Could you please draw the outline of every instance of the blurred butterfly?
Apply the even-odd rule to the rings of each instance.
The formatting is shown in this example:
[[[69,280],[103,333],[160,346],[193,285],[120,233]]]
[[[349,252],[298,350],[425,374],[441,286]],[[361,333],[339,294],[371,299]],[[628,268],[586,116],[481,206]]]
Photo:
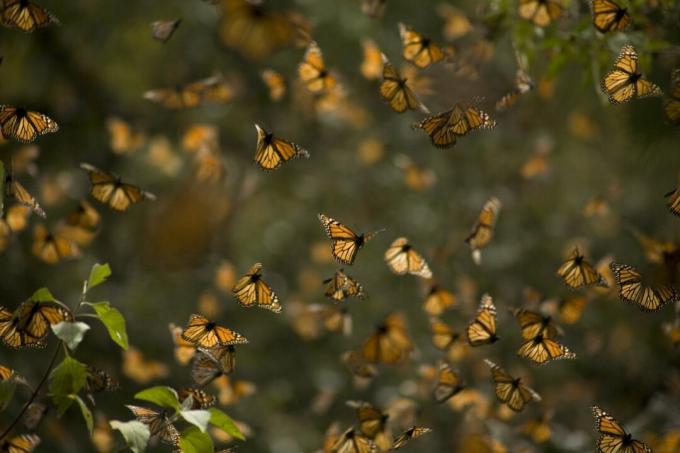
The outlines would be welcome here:
[[[348,401],[347,405],[355,409],[355,413],[358,424],[359,431],[364,435],[375,443],[379,451],[388,451],[392,444],[392,434],[387,424],[388,415],[369,403],[362,401]]]
[[[31,144],[22,146],[17,150],[13,150],[13,155],[11,159],[12,167],[16,174],[28,173],[30,175],[34,178],[38,176],[38,166],[36,161],[40,155],[40,149],[37,145]]]
[[[287,88],[285,78],[279,73],[271,69],[266,69],[261,72],[261,77],[263,81],[266,85],[269,90],[270,99],[276,102],[281,100],[285,95]]]
[[[404,237],[400,237],[393,242],[384,254],[384,258],[387,265],[393,273],[400,275],[404,275],[408,273],[417,276],[428,279],[432,277],[432,273],[425,259],[409,244],[408,239]]]
[[[633,21],[627,11],[627,8],[623,8],[612,0],[592,0],[593,23],[596,29],[602,33],[606,33],[612,31],[622,31],[628,28]]]
[[[575,359],[576,355],[565,346],[550,338],[545,333],[539,332],[534,337],[526,339],[521,345],[517,352],[518,356],[527,358],[538,364],[543,364],[555,359]]]
[[[361,355],[363,359],[370,363],[376,363],[393,364],[401,361],[406,358],[413,348],[413,344],[408,332],[405,318],[400,313],[392,313],[385,318],[376,328],[374,332],[363,343],[361,349]]]
[[[0,366],[0,381],[7,381],[11,379],[15,374],[14,370],[8,367],[1,365]]]
[[[2,8],[1,17],[3,25],[25,32],[32,32],[37,29],[45,27],[52,23],[59,24],[58,19],[50,14],[47,10],[33,2],[28,0],[4,0],[0,4]]]
[[[534,443],[541,444],[545,443],[550,440],[552,431],[550,424],[550,420],[552,417],[552,411],[544,413],[537,417],[530,419],[523,425],[521,430],[523,434],[529,437]]]
[[[302,62],[298,67],[298,73],[300,78],[308,90],[313,93],[317,93],[326,92],[334,88],[337,84],[336,78],[326,69],[322,52],[317,43],[312,41],[307,49]]]
[[[385,7],[387,0],[362,0],[362,9],[363,13],[371,17],[376,18],[380,18],[384,13]]]
[[[137,420],[148,426],[151,438],[157,437],[164,443],[179,447],[180,435],[172,421],[172,414],[169,409],[164,409],[158,412],[148,408],[130,405],[125,406],[132,411]]]
[[[384,54],[382,54],[382,81],[379,87],[380,94],[393,110],[399,113],[403,113],[407,110],[414,110],[419,109],[427,114],[429,111],[418,99],[406,82],[407,82],[392,65]]]
[[[444,59],[445,54],[443,49],[429,38],[422,35],[410,27],[399,22],[399,30],[403,47],[403,58],[420,68],[425,68]]]
[[[377,453],[379,450],[377,446],[373,441],[353,427],[350,427],[341,435],[333,446],[331,451],[335,453]]]
[[[469,324],[467,328],[467,335],[468,341],[471,346],[479,346],[494,343],[500,339],[496,334],[496,308],[490,295],[484,294],[481,298],[477,313],[475,317]]]
[[[503,96],[500,100],[496,102],[495,109],[498,112],[506,110],[514,105],[522,95],[523,95],[534,89],[535,84],[531,77],[521,68],[517,70],[515,78],[515,85],[512,90]]]
[[[334,276],[323,281],[326,286],[324,293],[326,297],[336,301],[342,301],[349,297],[355,296],[361,299],[365,297],[362,286],[354,279],[348,275],[344,273],[344,269],[341,269],[336,272]]]
[[[22,434],[4,440],[0,442],[0,452],[15,453],[31,453],[41,442],[39,436],[32,434]]]
[[[55,264],[63,260],[73,258],[77,258],[81,256],[81,252],[76,243],[57,230],[50,232],[43,224],[34,226],[34,239],[32,249],[32,253],[42,261],[48,264]]]
[[[332,252],[335,259],[344,264],[352,265],[359,250],[366,243],[372,239],[375,235],[384,230],[379,230],[369,233],[358,235],[348,227],[333,219],[323,214],[318,214],[319,219],[326,232],[327,236],[332,240]]]
[[[562,322],[566,324],[574,324],[579,321],[584,311],[587,300],[585,297],[579,296],[572,296],[562,299],[559,303],[559,315]]]
[[[511,312],[518,322],[520,326],[522,338],[526,340],[534,338],[539,334],[541,334],[547,338],[554,338],[562,334],[562,329],[554,323],[553,319],[549,316],[544,316],[541,314],[532,310],[512,308]]]
[[[257,60],[268,56],[280,48],[291,43],[295,34],[295,27],[284,13],[270,11],[263,7],[261,2],[253,0],[221,0],[222,18],[219,28],[220,37],[225,45],[237,51],[244,57]]]
[[[43,419],[49,410],[49,405],[39,402],[34,402],[29,405],[24,414],[23,419],[23,423],[26,428],[31,431],[35,431],[35,430]]]
[[[217,398],[213,395],[209,394],[201,389],[193,388],[183,388],[177,391],[179,401],[183,406],[187,399],[191,398],[191,405],[189,406],[189,410],[205,410],[215,405]]]
[[[91,186],[90,191],[91,196],[101,203],[108,206],[115,211],[122,212],[128,209],[131,205],[147,199],[152,200],[156,199],[155,195],[145,191],[134,185],[123,182],[121,178],[113,174],[106,172],[86,163],[81,163],[80,167],[87,172]]]
[[[294,143],[275,137],[272,133],[265,130],[256,124],[257,136],[257,140],[256,153],[254,159],[257,164],[264,170],[273,170],[279,167],[283,163],[295,158],[309,158],[309,152]]]
[[[235,355],[235,347],[231,346],[215,348],[208,350],[202,349],[198,349],[193,358],[191,373],[192,378],[195,384],[202,387],[206,385],[219,377],[229,375],[234,371],[236,362]]]
[[[375,366],[363,360],[360,354],[355,351],[350,350],[342,354],[341,359],[347,368],[355,377],[363,379],[371,379],[377,375],[377,371]]]
[[[672,214],[677,215],[675,216],[680,216],[680,187],[668,192],[664,196],[667,200],[666,201],[666,205]]]
[[[489,129],[494,128],[496,124],[487,113],[475,107],[459,102],[452,109],[426,118],[419,123],[415,123],[412,127],[415,129],[423,129],[430,137],[432,144],[436,147],[444,149],[452,147],[456,144],[457,138],[463,136],[476,129]]]
[[[178,363],[185,365],[189,363],[196,353],[196,347],[190,342],[181,338],[182,329],[180,326],[176,326],[174,323],[170,323],[168,327],[172,336],[174,347],[174,351],[175,357]]]
[[[523,19],[532,21],[536,25],[540,27],[545,27],[561,17],[563,13],[563,6],[560,0],[519,0],[519,4],[518,8],[519,16]]]
[[[5,176],[5,196],[8,197],[13,198],[19,203],[31,209],[33,212],[41,217],[45,218],[46,214],[37,201],[24,187],[16,178],[14,172],[12,165],[10,165],[8,171]]]
[[[671,78],[671,88],[668,97],[665,101],[663,106],[666,119],[672,124],[676,125],[680,124],[680,68],[673,71]]]
[[[407,187],[412,190],[420,192],[431,188],[436,182],[437,178],[435,173],[430,168],[423,168],[414,163],[409,157],[403,154],[398,154],[394,159],[395,165],[402,170],[404,181]]]
[[[597,406],[593,406],[592,411],[596,421],[596,430],[601,434],[596,444],[599,452],[604,453],[616,453],[620,452],[631,453],[653,453],[648,445],[641,441],[633,438],[632,435],[626,432],[616,419]]]
[[[142,147],[146,140],[144,133],[133,130],[132,126],[120,118],[111,116],[106,121],[106,126],[109,133],[109,145],[112,151],[117,154],[122,154],[133,153]]]
[[[652,237],[635,230],[631,231],[642,248],[646,259],[651,262],[657,264],[664,264],[666,261],[671,259],[679,250],[679,246],[676,242],[658,240]]]
[[[635,98],[643,98],[651,96],[661,96],[663,93],[659,87],[646,79],[639,69],[637,51],[630,45],[625,45],[622,48],[614,64],[614,69],[606,74],[602,80],[602,89],[608,96],[610,103],[615,104],[625,103]]]
[[[113,391],[119,389],[119,384],[105,371],[92,366],[88,365],[86,369],[86,380],[84,388],[86,393],[90,394],[95,393]]]
[[[30,299],[21,303],[14,313],[9,311],[3,307],[0,307],[0,337],[5,344],[13,348],[30,347],[45,347],[44,339],[51,331],[51,325],[63,322],[72,322],[74,318],[70,311],[55,302],[41,301]]]
[[[437,285],[433,285],[430,289],[426,298],[423,304],[423,310],[428,314],[432,316],[437,316],[454,306],[456,302],[456,298],[454,293]]]
[[[243,380],[233,380],[224,375],[213,381],[213,385],[218,389],[218,399],[221,405],[225,405],[225,406],[237,404],[242,398],[254,395],[257,392],[257,388],[255,384],[251,382]]]
[[[322,324],[326,330],[330,332],[341,333],[346,336],[351,336],[353,326],[352,319],[347,307],[341,307],[324,304],[312,304],[308,306],[309,311],[314,314],[318,322]]]
[[[433,431],[429,428],[420,426],[413,426],[402,433],[395,441],[392,446],[392,450],[396,450],[401,448],[407,445],[410,441],[418,438],[427,433]]]
[[[566,285],[571,289],[576,289],[594,286],[609,287],[603,278],[578,250],[578,248],[574,248],[566,262],[561,265],[557,271],[557,275],[561,277]]]
[[[59,131],[59,127],[57,123],[47,116],[41,113],[27,110],[22,107],[15,107],[7,105],[0,105],[0,128],[2,135],[5,139],[12,138],[22,143],[32,143],[38,136]],[[3,15],[8,11],[6,7]],[[16,2],[20,4],[22,0]]]
[[[152,33],[153,38],[165,44],[172,36],[182,21],[178,19],[176,20],[163,20],[155,21],[151,23]]]
[[[523,178],[530,180],[546,174],[550,169],[550,165],[548,159],[548,153],[542,152],[538,152],[531,156],[528,160],[524,162],[520,170],[520,172]]]
[[[73,242],[79,246],[86,246],[90,244],[97,233],[101,217],[94,207],[90,203],[85,200],[81,200],[76,208],[69,213],[64,220],[60,222],[57,228],[58,233],[64,238]]]
[[[439,368],[437,375],[437,382],[432,392],[434,400],[438,403],[443,403],[445,402],[458,393],[465,387],[460,374],[445,362],[441,362]]]
[[[521,382],[521,378],[514,378],[499,366],[487,359],[483,361],[491,368],[493,381],[495,386],[495,392],[498,400],[506,404],[511,409],[516,412],[521,411],[526,404],[532,401],[541,401],[541,397],[534,391],[530,388],[526,386]]]
[[[360,67],[360,71],[364,78],[368,80],[378,80],[383,74],[383,60],[381,50],[373,40],[367,39],[362,39],[363,59]]]
[[[648,284],[638,270],[632,266],[611,262],[610,267],[614,274],[617,285],[619,288],[619,295],[621,299],[636,304],[641,310],[648,311],[655,311],[660,309],[668,303],[680,300],[678,294],[674,288],[663,285],[664,284],[653,286]]]
[[[128,349],[123,352],[123,357],[122,370],[124,375],[139,384],[145,384],[159,378],[163,378],[169,375],[169,369],[164,363],[145,358],[141,351],[131,345]]]
[[[249,269],[245,275],[238,280],[232,291],[238,302],[245,307],[252,307],[254,306],[267,309],[277,313],[281,312],[282,308],[276,295],[271,288],[262,278],[261,271],[262,267],[261,263],[256,263]]]
[[[143,98],[159,104],[166,108],[175,110],[191,108],[196,107],[205,101],[209,101],[217,103],[225,103],[231,101],[234,96],[234,89],[220,76],[215,76],[204,79],[181,86],[177,86],[173,88],[166,88],[150,90],[144,93]]]
[[[461,334],[456,332],[446,323],[437,318],[430,318],[430,326],[432,337],[432,344],[438,349],[445,352],[449,361],[459,361],[468,354],[468,350]]]
[[[444,19],[445,23],[443,33],[447,40],[455,40],[464,36],[473,30],[473,26],[467,16],[461,11],[446,3],[440,3],[437,7],[437,14]]]
[[[181,337],[199,347],[210,349],[219,346],[225,346],[249,343],[246,338],[234,331],[225,327],[219,326],[214,322],[200,315],[193,314],[182,333]]]

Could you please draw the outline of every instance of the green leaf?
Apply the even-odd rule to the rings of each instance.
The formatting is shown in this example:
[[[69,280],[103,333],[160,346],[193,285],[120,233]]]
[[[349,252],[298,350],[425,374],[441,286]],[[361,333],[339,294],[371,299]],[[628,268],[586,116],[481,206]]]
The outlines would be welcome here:
[[[210,422],[213,425],[233,437],[240,440],[245,440],[245,438],[231,417],[230,417],[222,411],[216,408],[210,408],[209,411],[211,415]]]
[[[110,267],[108,263],[102,264],[96,263],[92,268],[89,277],[87,287],[87,291],[97,286],[106,281],[109,276],[111,276],[111,271]]]
[[[182,432],[180,442],[180,447],[184,453],[214,453],[214,444],[209,434],[201,432],[197,427],[192,426]]]
[[[150,432],[148,426],[140,422],[135,420],[127,422],[122,422],[115,420],[110,421],[111,428],[120,432],[124,438],[128,447],[132,450],[133,453],[143,453],[145,450],[150,436]]]
[[[7,379],[9,380],[0,381],[0,412],[4,410],[12,400],[16,387],[16,383],[15,379]]]
[[[52,294],[48,288],[41,288],[35,291],[31,297],[31,300],[38,302],[52,302],[56,300],[56,299]]]
[[[188,422],[199,428],[201,432],[205,432],[208,424],[212,416],[210,412],[206,410],[181,410],[180,415]]]
[[[86,425],[90,435],[92,435],[93,431],[93,418],[92,414],[90,410],[82,399],[78,396],[74,394],[74,398],[78,403],[80,407],[82,415],[86,423]]]
[[[62,322],[50,326],[57,337],[65,343],[70,350],[75,350],[82,340],[85,334],[90,328],[88,324],[81,322]]]
[[[108,302],[100,302],[96,303],[88,303],[88,305],[92,306],[101,322],[105,325],[112,339],[115,342],[125,350],[127,350],[129,346],[125,320],[121,313],[116,309],[110,306]]]
[[[166,386],[155,386],[137,393],[134,397],[138,399],[154,403],[162,407],[171,408],[177,410],[181,409],[177,394],[175,390]]]
[[[61,416],[70,406],[73,402],[72,396],[76,395],[83,387],[86,381],[86,365],[68,356],[51,372],[49,380],[49,391],[57,408],[58,416]]]

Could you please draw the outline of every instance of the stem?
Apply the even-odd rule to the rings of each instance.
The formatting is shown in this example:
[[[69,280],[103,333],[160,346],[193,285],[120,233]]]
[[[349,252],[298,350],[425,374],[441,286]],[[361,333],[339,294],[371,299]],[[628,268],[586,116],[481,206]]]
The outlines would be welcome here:
[[[4,439],[12,430],[17,424],[25,412],[28,408],[33,402],[37,396],[42,387],[46,381],[50,374],[61,349],[61,343],[55,349],[49,364],[41,380],[32,393],[30,398],[24,405],[19,413],[9,426],[0,434],[0,441]]]

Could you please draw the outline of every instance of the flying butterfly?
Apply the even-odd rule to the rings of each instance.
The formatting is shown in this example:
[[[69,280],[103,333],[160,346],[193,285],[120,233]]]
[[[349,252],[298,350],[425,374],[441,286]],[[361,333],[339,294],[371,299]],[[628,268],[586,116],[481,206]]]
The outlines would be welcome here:
[[[379,450],[374,442],[362,433],[357,431],[354,427],[351,427],[339,436],[335,444],[331,447],[331,451],[335,453],[377,453]]]
[[[126,121],[116,116],[112,116],[106,119],[106,126],[109,133],[109,145],[112,151],[117,154],[124,154],[133,153],[141,148],[146,143],[146,137],[144,133],[135,129]]]
[[[306,150],[292,142],[277,138],[270,132],[265,130],[256,124],[255,127],[257,131],[257,138],[256,153],[254,159],[257,164],[264,170],[273,170],[277,168],[282,164],[294,158],[309,158],[309,154]]]
[[[496,308],[490,295],[484,294],[481,298],[477,313],[475,317],[469,324],[467,328],[467,335],[468,341],[471,346],[478,346],[495,343],[499,338],[496,333]]]
[[[501,99],[496,102],[495,109],[497,112],[504,111],[513,106],[518,100],[522,96],[534,89],[535,83],[527,73],[521,68],[517,70],[515,78],[515,85],[511,91],[504,95]]]
[[[223,104],[232,100],[234,96],[234,88],[220,75],[216,75],[208,78],[170,88],[165,88],[150,90],[144,93],[143,98],[159,104],[168,109],[174,110],[194,108],[200,105],[205,101]]]
[[[468,349],[466,344],[461,334],[454,331],[453,328],[446,323],[437,318],[430,318],[430,328],[432,336],[432,342],[435,347],[440,350],[445,352],[449,361],[458,361],[467,355]]]
[[[666,193],[664,196],[667,200],[666,201],[666,205],[670,212],[675,215],[680,217],[680,187],[677,188]]]
[[[169,409],[164,409],[159,412],[148,408],[130,405],[126,405],[133,413],[137,420],[148,426],[151,437],[157,437],[164,443],[179,447],[180,435],[172,421],[172,414]]]
[[[610,103],[615,104],[625,103],[635,98],[643,98],[653,96],[660,96],[663,94],[661,89],[656,85],[645,78],[644,74],[640,72],[638,64],[638,56],[636,51],[632,45],[626,45],[622,47],[614,65],[614,69],[606,74],[602,80],[602,89],[608,96]]]
[[[465,386],[459,372],[455,370],[448,364],[444,362],[441,362],[437,374],[437,381],[432,393],[434,400],[438,403],[444,403],[465,388]]]
[[[354,279],[345,273],[343,269],[337,270],[334,276],[323,281],[326,286],[324,293],[325,296],[335,301],[341,301],[353,296],[363,299],[365,297],[362,286]]]
[[[191,406],[189,406],[189,410],[205,410],[215,405],[217,398],[213,395],[209,394],[201,389],[193,388],[183,388],[177,391],[179,401],[183,404],[189,398],[191,398]]]
[[[361,349],[361,355],[363,359],[370,363],[375,363],[394,364],[405,359],[413,348],[413,344],[408,332],[405,318],[400,313],[392,313],[385,318],[376,328],[374,332],[363,343]]]
[[[14,313],[0,306],[0,337],[5,344],[13,348],[32,347],[45,347],[44,338],[51,332],[51,325],[60,323],[73,321],[73,316],[71,312],[56,302],[41,301],[30,299],[21,303]]]
[[[445,22],[443,33],[447,40],[455,40],[464,36],[473,30],[474,28],[472,24],[464,12],[446,3],[440,3],[437,7],[437,14],[444,19],[446,23]]]
[[[430,112],[418,99],[415,94],[407,84],[407,79],[402,77],[400,74],[389,61],[386,56],[382,53],[382,81],[379,87],[380,94],[393,110],[399,113],[403,113],[407,110],[414,110],[419,109],[426,113]]]
[[[384,13],[385,8],[387,0],[362,0],[361,8],[363,13],[371,17],[376,18],[380,18]]]
[[[32,32],[37,29],[45,27],[51,24],[59,24],[58,19],[50,14],[46,9],[29,0],[5,0],[0,3],[2,24],[8,27],[16,29],[25,32]]]
[[[360,68],[361,75],[368,80],[375,80],[380,79],[383,75],[383,58],[381,50],[373,40],[367,39],[363,39],[362,41],[363,55],[363,59]]]
[[[456,297],[454,293],[437,285],[433,285],[429,291],[422,306],[423,310],[428,314],[432,316],[438,316],[455,305],[456,301]]]
[[[28,224],[28,217],[31,211],[27,207],[20,205],[13,205],[5,209],[0,220],[0,253],[6,249],[14,233],[24,230]]]
[[[369,380],[377,375],[377,371],[374,365],[363,360],[360,354],[355,351],[351,350],[341,354],[341,360],[346,367],[355,378]]]
[[[238,333],[225,327],[219,326],[214,322],[200,315],[195,314],[190,317],[189,322],[183,331],[181,337],[199,347],[210,349],[220,346],[225,346],[248,343],[247,339]]]
[[[376,407],[369,403],[364,401],[348,401],[347,405],[355,409],[356,419],[357,417],[359,431],[374,442],[380,451],[388,451],[392,444],[392,435],[387,423],[388,419],[388,415]]]
[[[91,196],[101,203],[118,212],[126,211],[130,206],[144,200],[154,200],[157,198],[152,193],[145,191],[134,185],[123,182],[121,178],[115,175],[99,169],[87,163],[81,163],[80,167],[87,172],[91,186],[90,191]]]
[[[545,333],[539,332],[534,337],[527,339],[521,345],[517,352],[518,356],[527,358],[537,364],[543,364],[556,359],[575,359],[576,355],[565,346],[546,336]]]
[[[327,92],[333,89],[337,84],[337,80],[326,68],[322,52],[317,43],[313,41],[308,47],[302,61],[298,67],[298,74],[301,80],[308,90],[313,93],[318,93]]]
[[[234,371],[236,363],[235,353],[235,347],[231,345],[229,346],[209,349],[198,349],[193,358],[191,373],[192,378],[195,384],[202,387],[206,385],[219,377],[229,375]]]
[[[81,252],[77,244],[67,237],[59,230],[49,231],[44,225],[40,224],[35,226],[32,250],[33,255],[37,257],[42,261],[48,264],[55,264],[63,260],[81,257]]]
[[[495,392],[498,400],[504,403],[511,409],[516,412],[521,411],[528,402],[535,401],[541,401],[541,397],[533,390],[522,383],[521,378],[514,378],[499,366],[485,358],[485,363],[491,368],[493,381],[495,386]]]
[[[81,200],[76,208],[70,212],[62,222],[60,222],[57,228],[58,233],[66,239],[71,241],[80,246],[86,246],[90,244],[94,238],[97,232],[100,223],[101,217],[97,211],[90,203],[85,200]]]
[[[358,235],[348,227],[333,219],[323,214],[318,214],[319,220],[324,228],[327,235],[332,241],[332,253],[335,259],[344,264],[352,265],[360,248],[361,248],[377,234],[385,230],[379,230],[369,233]]]
[[[522,433],[531,439],[535,444],[543,444],[550,440],[552,432],[550,421],[554,412],[549,411],[527,421],[521,428]]]
[[[431,141],[434,146],[442,149],[453,147],[456,143],[458,137],[461,137],[476,129],[490,129],[494,128],[496,124],[487,113],[475,107],[462,102],[455,104],[453,108],[449,110],[426,118],[420,122],[413,125],[413,129],[423,129],[430,137]]]
[[[165,43],[172,37],[174,33],[180,25],[181,21],[180,18],[176,20],[163,20],[155,21],[151,23],[152,33],[153,38],[163,43]]]
[[[501,202],[495,197],[490,197],[485,203],[471,232],[465,240],[471,248],[473,261],[479,265],[481,262],[481,249],[487,246],[493,238],[495,225],[499,213],[501,208]]]
[[[586,260],[584,255],[579,252],[578,248],[574,248],[567,260],[557,270],[557,275],[561,277],[566,285],[571,289],[577,289],[594,286],[608,287],[607,283],[604,279],[590,263]]]
[[[9,165],[9,170],[5,176],[5,196],[13,198],[20,204],[29,208],[36,214],[45,219],[46,214],[37,201],[15,177],[13,166]]]
[[[434,43],[431,39],[420,34],[410,27],[399,22],[399,30],[403,48],[402,54],[403,58],[420,68],[425,68],[444,59],[446,55],[444,50],[438,44]]]
[[[41,442],[39,436],[32,434],[21,434],[23,435],[18,435],[0,442],[0,452],[15,453],[31,453]]]
[[[246,274],[237,281],[232,291],[238,302],[245,307],[257,307],[267,309],[276,313],[280,313],[282,309],[277,296],[266,282],[262,278],[261,272],[262,268],[261,263],[256,263],[248,270]]]
[[[627,433],[617,420],[597,406],[593,406],[592,411],[596,421],[596,429],[600,436],[596,444],[599,452],[604,453],[652,453],[651,448],[645,443],[639,440],[633,438],[631,434]]]
[[[385,253],[384,258],[387,265],[393,273],[400,275],[411,274],[428,279],[432,277],[432,273],[425,259],[416,251],[405,237],[401,237],[393,241]]]
[[[147,358],[143,354],[140,350],[131,345],[127,350],[123,351],[122,371],[124,375],[139,384],[145,384],[159,378],[163,378],[169,375],[170,371],[168,367],[165,363]]]
[[[269,90],[270,99],[276,102],[280,101],[285,95],[287,88],[286,81],[283,75],[271,69],[266,69],[261,72],[261,77],[263,81],[266,85]]]
[[[619,295],[622,300],[633,303],[638,306],[641,310],[648,311],[655,311],[660,309],[667,304],[675,301],[680,300],[680,297],[674,288],[661,284],[652,286],[645,281],[646,280],[638,270],[632,266],[611,262],[610,268],[614,274],[616,282],[619,288]]]
[[[396,439],[391,448],[392,450],[396,450],[402,448],[407,445],[410,441],[418,438],[432,431],[430,428],[421,426],[413,426],[405,431]]]
[[[520,18],[531,21],[536,25],[540,27],[546,27],[558,19],[563,15],[564,9],[561,0],[519,0],[518,10]]]
[[[627,29],[631,25],[632,20],[626,8],[622,8],[614,0],[592,0],[593,23],[596,29],[602,33],[606,33],[612,31],[622,31]]]
[[[351,336],[353,327],[352,318],[347,307],[331,306],[327,304],[312,304],[308,306],[309,311],[315,315],[317,322],[320,322],[327,331],[332,332],[341,333],[346,336]]]
[[[680,68],[673,71],[671,78],[671,87],[669,97],[665,100],[663,108],[666,119],[672,124],[676,125],[680,124]]]
[[[172,336],[174,347],[174,354],[176,359],[179,364],[184,365],[188,364],[195,355],[197,350],[193,343],[183,339],[181,336],[182,331],[182,327],[178,326],[171,322],[168,327]]]
[[[41,113],[28,110],[22,107],[17,107],[6,105],[0,105],[0,130],[4,139],[12,138],[22,143],[31,143],[39,136],[59,131],[59,127],[57,123],[47,116]]]
[[[88,365],[86,369],[86,380],[84,388],[86,393],[90,394],[94,393],[114,391],[118,389],[119,385],[117,381],[105,371],[92,366]]]
[[[520,325],[521,333],[522,338],[526,340],[534,338],[539,334],[541,334],[547,338],[554,338],[562,334],[562,329],[556,325],[552,317],[543,315],[532,310],[515,308],[510,310],[513,315],[517,320]]]
[[[6,366],[2,365],[0,365],[0,381],[7,381],[11,379],[11,378],[15,376],[15,371],[12,369]]]

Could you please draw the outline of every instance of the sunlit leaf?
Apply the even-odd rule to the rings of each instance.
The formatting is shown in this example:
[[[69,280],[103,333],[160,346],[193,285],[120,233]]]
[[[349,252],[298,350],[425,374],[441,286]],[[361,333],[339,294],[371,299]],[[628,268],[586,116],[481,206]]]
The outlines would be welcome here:
[[[49,379],[49,392],[58,410],[58,415],[61,416],[70,406],[73,401],[71,396],[76,394],[84,387],[86,380],[86,365],[68,356],[51,372]]]
[[[82,322],[65,322],[63,321],[56,324],[51,325],[51,327],[56,336],[66,344],[70,350],[75,350],[82,340],[85,334],[91,327],[87,324]]]
[[[52,294],[48,288],[41,288],[35,291],[31,297],[31,300],[38,302],[51,302],[57,300]]]
[[[210,424],[211,424],[233,437],[240,440],[245,440],[245,438],[231,417],[230,417],[222,411],[216,408],[210,408],[209,411],[211,416],[210,419]]]
[[[93,432],[93,418],[92,414],[90,410],[85,403],[79,396],[75,395],[74,398],[77,401],[89,432],[91,436]]]
[[[87,286],[88,290],[93,288],[106,281],[111,274],[111,270],[108,263],[102,264],[96,263],[92,268],[89,277]]]
[[[127,422],[122,422],[115,420],[113,420],[109,423],[112,429],[117,430],[121,433],[125,440],[127,445],[133,453],[141,453],[145,451],[150,436],[150,432],[148,426],[140,422],[135,420]]]
[[[166,386],[155,386],[136,393],[135,398],[157,404],[158,406],[170,408],[177,410],[181,409],[177,394],[175,390]]]
[[[199,428],[192,426],[183,431],[181,435],[180,446],[184,453],[214,453],[214,444],[209,434],[201,432]]]
[[[92,306],[101,322],[105,325],[112,339],[120,346],[124,349],[127,350],[129,346],[125,320],[121,313],[117,309],[110,307],[109,302],[100,302],[96,303],[88,303],[88,305]]]
[[[211,419],[212,415],[209,411],[205,410],[181,410],[180,415],[188,422],[199,428],[201,432],[205,432],[208,424]]]

